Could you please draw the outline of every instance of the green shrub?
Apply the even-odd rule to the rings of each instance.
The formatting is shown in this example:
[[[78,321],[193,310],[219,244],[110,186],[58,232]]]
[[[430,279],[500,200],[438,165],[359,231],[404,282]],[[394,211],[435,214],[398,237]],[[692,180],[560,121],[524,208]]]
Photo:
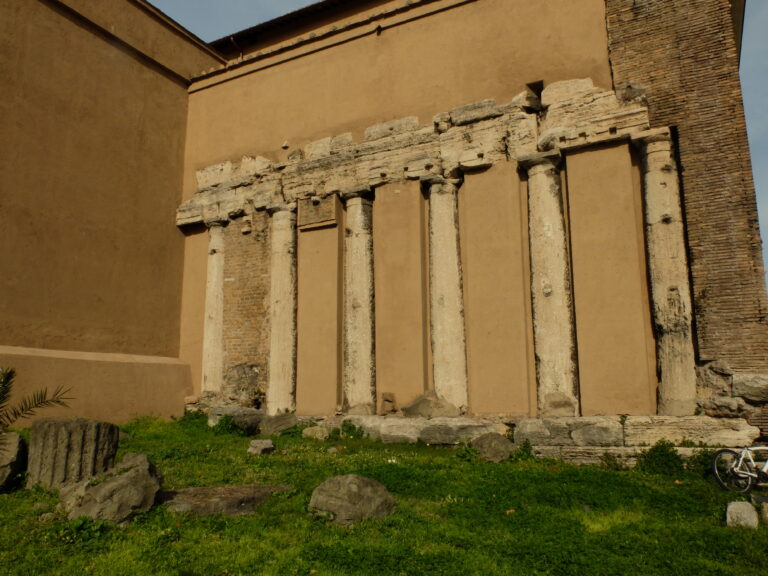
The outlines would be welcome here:
[[[644,473],[671,477],[681,475],[684,471],[684,465],[683,460],[675,448],[672,442],[663,439],[660,440],[649,449],[644,451],[638,456],[637,461],[636,470]]]
[[[469,441],[462,441],[457,448],[457,452],[456,454],[458,458],[466,461],[471,462],[477,460],[478,454],[477,449],[473,447]]]
[[[533,448],[529,440],[526,440],[517,447],[515,451],[511,454],[509,459],[514,462],[531,461],[537,459],[533,451]]]
[[[627,469],[626,465],[615,455],[607,452],[606,452],[600,457],[601,465],[602,467],[608,470],[617,471],[623,471]]]
[[[711,449],[696,449],[693,453],[685,462],[685,467],[687,471],[700,477],[707,477],[711,474],[712,468],[712,461],[715,451]]]
[[[214,433],[219,435],[226,434],[241,436],[246,436],[247,432],[238,426],[230,415],[223,415],[215,425],[211,429]]]

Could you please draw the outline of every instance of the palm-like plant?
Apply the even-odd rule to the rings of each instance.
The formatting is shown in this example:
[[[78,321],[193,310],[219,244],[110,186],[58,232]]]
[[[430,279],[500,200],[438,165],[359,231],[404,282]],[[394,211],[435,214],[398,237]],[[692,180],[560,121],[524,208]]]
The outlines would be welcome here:
[[[10,398],[16,373],[14,369],[8,368],[0,368],[0,437],[16,421],[25,417],[34,416],[37,409],[55,406],[68,407],[66,401],[72,399],[65,396],[70,390],[59,385],[50,397],[46,388],[24,397],[16,405],[10,406]]]

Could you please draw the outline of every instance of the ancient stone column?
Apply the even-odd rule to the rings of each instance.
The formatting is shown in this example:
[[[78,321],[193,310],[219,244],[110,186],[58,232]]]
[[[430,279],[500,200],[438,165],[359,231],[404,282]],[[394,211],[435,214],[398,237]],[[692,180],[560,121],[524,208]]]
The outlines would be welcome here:
[[[540,416],[575,416],[579,414],[578,388],[576,366],[575,333],[569,262],[559,170],[560,153],[544,153],[520,159],[520,163],[528,172],[529,228],[534,337],[538,391],[538,408]]]
[[[293,411],[295,406],[296,360],[297,283],[296,260],[296,221],[295,206],[281,205],[268,208],[271,215],[270,226],[271,249],[270,254],[270,337],[269,382],[266,393],[266,406],[268,414]]]
[[[429,270],[431,338],[434,385],[435,393],[458,408],[466,408],[468,403],[467,380],[467,368],[462,278],[459,244],[458,209],[457,201],[458,181],[445,179],[438,176],[431,176],[424,180],[428,184],[429,202]]]
[[[344,327],[344,351],[343,374],[344,408],[350,414],[374,414],[376,405],[374,338],[374,293],[372,219],[372,203],[367,190],[344,193],[341,195],[346,207],[346,216],[344,248],[344,305],[343,309]]]
[[[114,424],[84,419],[40,419],[33,422],[30,439],[29,462],[27,473],[27,487],[38,485],[48,488],[57,488],[87,479],[107,471],[113,466],[118,448],[119,430]]]
[[[223,382],[223,326],[224,304],[224,231],[225,221],[218,219],[205,220],[208,229],[209,241],[205,309],[203,349],[203,370],[202,393],[216,393],[221,391]]]
[[[645,226],[654,321],[657,335],[657,360],[660,377],[658,393],[658,414],[677,416],[693,415],[697,406],[696,394],[695,356],[692,338],[692,308],[678,175],[670,135],[666,128],[643,133],[638,139],[643,155],[645,210]]]

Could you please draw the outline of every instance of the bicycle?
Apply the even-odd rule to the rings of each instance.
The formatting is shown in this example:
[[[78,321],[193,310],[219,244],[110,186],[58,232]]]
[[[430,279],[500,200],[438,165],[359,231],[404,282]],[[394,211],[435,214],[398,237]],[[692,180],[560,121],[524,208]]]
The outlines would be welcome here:
[[[719,485],[726,490],[746,493],[755,485],[762,483],[768,483],[768,446],[743,447],[740,452],[730,449],[722,449],[713,454],[712,467],[713,473]],[[758,468],[758,461],[765,460],[763,466]],[[763,458],[758,457],[760,452],[765,453]]]

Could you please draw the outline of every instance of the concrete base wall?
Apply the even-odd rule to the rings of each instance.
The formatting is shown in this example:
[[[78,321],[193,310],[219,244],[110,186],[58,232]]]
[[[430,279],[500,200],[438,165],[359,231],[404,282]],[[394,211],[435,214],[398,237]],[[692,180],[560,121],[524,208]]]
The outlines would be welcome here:
[[[166,418],[182,416],[184,407],[184,398],[193,392],[189,365],[173,358],[102,353],[76,352],[0,346],[0,366],[15,369],[17,373],[12,404],[24,396],[45,388],[51,393],[59,386],[70,387],[68,408],[51,408],[38,411],[37,417],[79,417],[103,420],[119,424],[141,416],[152,415]],[[21,421],[20,426],[29,426],[29,421]]]

